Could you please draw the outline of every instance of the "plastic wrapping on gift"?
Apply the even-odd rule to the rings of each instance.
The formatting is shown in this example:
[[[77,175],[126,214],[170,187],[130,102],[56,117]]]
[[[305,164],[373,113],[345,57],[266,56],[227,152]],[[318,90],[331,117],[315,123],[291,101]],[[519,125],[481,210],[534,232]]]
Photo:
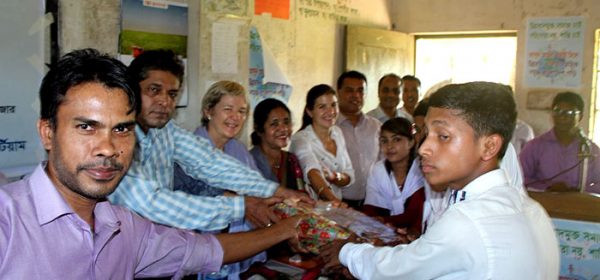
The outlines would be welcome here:
[[[348,208],[339,208],[331,207],[330,203],[322,202],[318,202],[315,208],[305,207],[292,201],[287,200],[282,203],[277,204],[274,208],[274,212],[282,218],[303,214],[308,216],[299,223],[298,233],[300,244],[304,248],[313,253],[318,254],[320,247],[329,243],[336,239],[347,239],[353,233],[370,243],[374,243],[379,240],[384,244],[396,242],[398,237],[394,229],[383,224],[375,219],[355,210]]]
[[[336,239],[347,239],[350,235],[349,231],[339,226],[335,223],[321,216],[316,215],[309,210],[298,206],[293,206],[283,203],[279,203],[274,207],[274,211],[279,217],[284,218],[290,217],[299,214],[304,214],[308,216],[301,220],[298,226],[298,234],[300,245],[311,253],[318,254],[320,247],[330,243]]]

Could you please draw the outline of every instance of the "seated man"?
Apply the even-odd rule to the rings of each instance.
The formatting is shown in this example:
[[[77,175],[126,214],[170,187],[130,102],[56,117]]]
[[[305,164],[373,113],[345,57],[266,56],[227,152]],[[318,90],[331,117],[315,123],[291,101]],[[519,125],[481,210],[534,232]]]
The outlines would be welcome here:
[[[588,172],[585,185],[585,191],[589,192],[600,193],[600,151],[597,145],[587,140],[581,131],[579,125],[583,117],[584,103],[580,95],[572,92],[563,92],[556,95],[552,103],[552,118],[554,125],[552,129],[528,142],[524,147],[519,156],[523,172],[526,187],[533,190],[560,191],[578,191],[580,184],[580,170],[583,165],[583,161],[579,156],[581,147],[592,151],[588,161]]]
[[[452,191],[449,207],[435,223],[419,238],[409,244],[392,247],[375,247],[369,244],[353,244],[346,241],[336,241],[322,252],[329,269],[339,267],[340,263],[347,267],[352,276],[362,279],[557,279],[559,270],[559,247],[551,221],[543,208],[524,193],[515,189],[504,171],[499,168],[499,160],[505,152],[514,128],[516,117],[516,108],[510,87],[493,83],[475,82],[442,87],[430,97],[426,123],[428,134],[419,149],[423,174],[431,187],[438,191],[449,187]]]
[[[139,85],[129,83],[125,76],[126,67],[117,60],[90,49],[71,52],[53,65],[43,80],[40,89],[41,116],[37,126],[41,142],[48,154],[48,161],[40,164],[30,176],[22,180],[0,187],[0,274],[3,279],[132,279],[136,277],[155,277],[173,275],[176,280],[189,273],[218,271],[222,264],[241,259],[286,239],[294,238],[297,219],[286,219],[269,228],[232,235],[201,235],[152,223],[121,207],[112,205],[105,199],[115,188],[130,166],[136,141],[134,130],[140,101],[135,89]]]
[[[143,53],[133,60],[127,71],[129,79],[138,84],[142,101],[141,111],[136,118],[137,124],[135,128],[137,141],[136,154],[131,167],[117,189],[109,198],[113,203],[122,205],[155,222],[180,228],[204,231],[225,229],[231,222],[240,221],[245,218],[255,226],[263,227],[277,221],[277,217],[268,209],[269,204],[279,200],[262,200],[270,196],[309,198],[299,192],[279,187],[277,183],[264,179],[260,173],[247,167],[235,159],[212,147],[208,141],[175,124],[171,119],[175,111],[177,97],[179,93],[184,72],[182,62],[172,51],[162,50],[151,50]],[[176,162],[189,177],[201,180],[212,187],[236,192],[239,196],[221,196],[213,197],[193,195],[173,190],[174,167]]]

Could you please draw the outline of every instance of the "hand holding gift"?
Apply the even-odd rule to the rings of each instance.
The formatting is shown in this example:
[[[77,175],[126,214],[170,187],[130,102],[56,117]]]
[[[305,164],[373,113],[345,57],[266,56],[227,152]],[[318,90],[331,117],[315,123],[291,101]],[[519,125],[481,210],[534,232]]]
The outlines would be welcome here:
[[[349,238],[353,234],[367,242],[379,245],[395,242],[399,237],[393,229],[355,210],[344,208],[333,208],[331,203],[321,201],[317,202],[316,207],[312,208],[304,204],[291,200],[285,200],[284,202],[275,204],[273,212],[281,218],[285,218],[301,214],[306,215],[299,223],[297,228],[300,247],[315,254],[320,254],[319,248],[331,243],[335,240],[344,240]]]

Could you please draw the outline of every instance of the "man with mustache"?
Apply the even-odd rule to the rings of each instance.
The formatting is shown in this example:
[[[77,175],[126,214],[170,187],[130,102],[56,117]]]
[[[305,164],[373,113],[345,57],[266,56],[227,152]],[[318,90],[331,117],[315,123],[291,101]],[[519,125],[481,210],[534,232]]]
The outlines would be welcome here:
[[[113,203],[124,205],[152,221],[180,228],[206,231],[225,229],[232,221],[239,221],[245,218],[255,226],[260,227],[268,226],[279,220],[268,207],[284,198],[297,198],[308,200],[307,196],[298,192],[281,187],[276,183],[265,179],[256,171],[250,169],[235,159],[212,147],[206,140],[177,125],[172,120],[184,74],[184,68],[180,59],[171,50],[150,50],[143,53],[133,60],[127,71],[132,82],[139,84],[141,96],[141,110],[136,119],[138,124],[135,128],[137,140],[136,154],[131,167],[110,199]],[[174,167],[176,162],[189,177],[201,180],[213,187],[237,192],[238,196],[221,196],[213,197],[193,195],[173,190]],[[262,198],[276,197],[268,200]]]
[[[22,180],[0,187],[0,274],[3,279],[132,279],[136,277],[153,277],[173,275],[176,280],[189,273],[218,271],[222,264],[239,260],[288,238],[294,238],[297,219],[286,219],[267,229],[232,235],[201,235],[152,223],[124,208],[112,205],[105,198],[113,192],[131,164],[136,140],[134,132],[140,101],[135,84],[127,80],[125,66],[117,60],[91,49],[72,51],[59,60],[44,77],[40,89],[41,114],[37,127],[41,142],[47,152],[48,160],[40,164],[31,175]]]
[[[353,208],[357,209],[361,209],[366,195],[366,180],[372,165],[377,161],[379,154],[379,140],[378,140],[381,122],[374,118],[363,113],[362,111],[367,84],[367,80],[363,73],[356,71],[348,71],[341,74],[337,81],[337,93],[340,114],[336,123],[341,129],[343,133],[347,148],[355,174],[355,180],[350,184],[342,189],[342,193],[343,201]]]
[[[499,161],[506,151],[514,129],[517,112],[511,89],[507,85],[485,82],[447,85],[431,95],[425,122],[428,133],[419,150],[422,171],[426,179],[435,191],[451,190],[449,205],[438,221],[434,224],[419,238],[409,244],[392,247],[375,247],[369,244],[353,244],[346,241],[336,241],[322,251],[328,269],[339,269],[341,265],[346,266],[354,277],[361,279],[557,279],[559,270],[559,247],[552,224],[546,212],[540,205],[514,186],[506,172],[499,168]]]
[[[402,86],[402,80],[398,75],[391,73],[392,74],[387,74],[380,78],[378,85],[378,90],[379,106],[376,108],[368,112],[367,115],[374,117],[383,123],[391,118],[400,117],[413,121],[413,117],[411,115],[401,108],[397,108],[400,101],[400,97]]]

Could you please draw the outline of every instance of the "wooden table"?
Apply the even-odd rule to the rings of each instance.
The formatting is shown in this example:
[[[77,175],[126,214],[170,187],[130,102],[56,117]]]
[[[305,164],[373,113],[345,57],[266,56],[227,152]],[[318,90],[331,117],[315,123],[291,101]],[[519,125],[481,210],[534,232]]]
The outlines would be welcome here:
[[[541,204],[546,210],[551,217],[556,218],[593,222],[600,223],[600,195],[594,194],[574,192],[529,192],[529,196]]]

